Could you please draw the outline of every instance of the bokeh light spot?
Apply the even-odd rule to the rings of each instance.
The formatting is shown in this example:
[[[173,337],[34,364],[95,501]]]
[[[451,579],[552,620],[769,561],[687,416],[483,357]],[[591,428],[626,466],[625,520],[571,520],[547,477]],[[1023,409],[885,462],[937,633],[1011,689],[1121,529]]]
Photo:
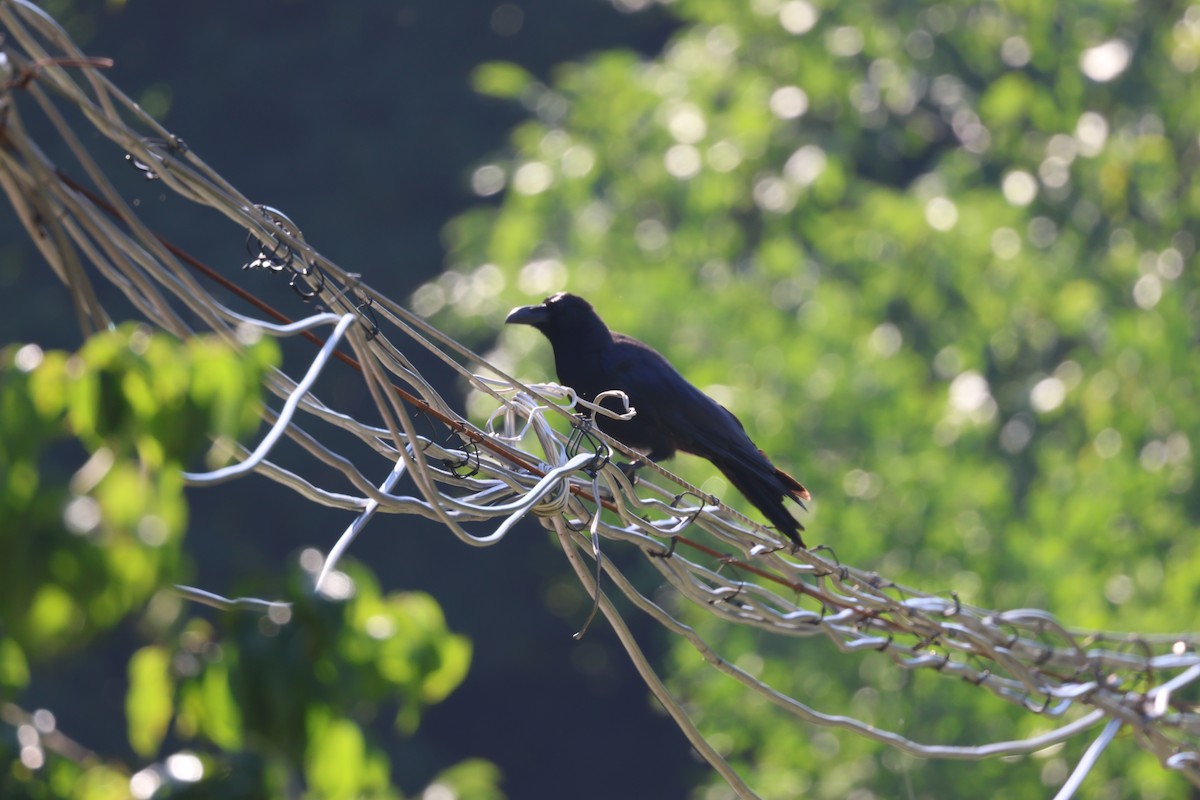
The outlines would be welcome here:
[[[518,6],[512,3],[502,3],[494,9],[490,19],[490,27],[495,34],[502,37],[511,37],[520,32],[524,23],[524,11]]]
[[[1147,274],[1139,278],[1133,287],[1133,297],[1138,306],[1145,310],[1151,309],[1159,302],[1163,293],[1161,279],[1155,274]]]
[[[40,365],[43,359],[44,355],[42,348],[35,344],[28,344],[19,348],[14,357],[14,364],[19,371],[27,373],[32,371]]]
[[[1036,198],[1038,188],[1036,181],[1030,173],[1022,170],[1015,170],[1004,176],[1002,183],[1002,190],[1006,200],[1016,206],[1027,206]]]
[[[1094,47],[1089,48],[1082,53],[1080,60],[1080,68],[1087,77],[1098,82],[1107,82],[1114,79],[1124,72],[1129,65],[1132,57],[1132,50],[1129,44],[1119,39],[1113,39]]]
[[[701,158],[698,150],[692,145],[678,144],[671,147],[667,152],[664,158],[664,164],[668,173],[679,179],[688,179],[698,174],[701,168]]]
[[[1011,36],[1003,42],[1000,52],[1001,58],[1007,66],[1014,68],[1020,68],[1029,63],[1031,56],[1031,49],[1027,41],[1022,36]]]
[[[925,215],[927,223],[935,230],[945,232],[954,228],[958,221],[958,211],[956,205],[948,198],[941,196],[930,198],[925,207]]]
[[[769,107],[773,114],[781,119],[795,119],[801,117],[808,110],[809,102],[807,94],[800,88],[796,86],[786,86],[777,89],[773,92],[769,100]]]
[[[513,187],[518,193],[526,195],[536,195],[549,189],[553,183],[554,172],[546,163],[535,161],[523,164],[518,168],[513,177]]]
[[[782,26],[787,32],[797,35],[804,34],[814,27],[819,17],[819,13],[814,5],[804,0],[790,0],[779,9],[779,19]]]
[[[1109,127],[1106,118],[1095,112],[1089,111],[1082,114],[1076,124],[1075,137],[1079,145],[1079,153],[1084,156],[1090,157],[1098,155],[1102,150],[1108,137]]]
[[[833,55],[841,57],[853,57],[862,51],[864,44],[863,34],[859,29],[851,26],[841,26],[830,32],[826,38],[826,47]]]
[[[668,130],[677,142],[684,144],[694,144],[702,139],[706,135],[707,125],[703,115],[696,106],[689,104],[680,104],[673,107],[668,113],[667,126]]]
[[[1106,459],[1111,458],[1120,452],[1122,444],[1122,438],[1120,433],[1116,430],[1110,427],[1103,430],[1098,433],[1093,442],[1093,446],[1100,457]]]
[[[952,382],[949,388],[950,404],[955,410],[965,413],[969,413],[977,410],[984,406],[991,397],[988,382],[980,373],[969,370],[958,375]]]
[[[483,197],[495,195],[503,189],[506,182],[506,175],[502,168],[494,164],[487,164],[476,169],[473,173],[471,179],[471,189],[478,196]]]
[[[712,145],[708,150],[706,155],[709,164],[715,171],[725,173],[735,169],[742,163],[742,154],[737,145],[727,140],[723,140]]]
[[[783,174],[785,178],[796,186],[805,187],[811,184],[824,172],[827,162],[826,152],[816,145],[805,145],[794,152],[788,159],[783,168]]]
[[[1039,413],[1048,413],[1060,407],[1064,401],[1066,394],[1066,388],[1063,382],[1057,377],[1048,377],[1035,384],[1030,393],[1030,402],[1033,409]]]
[[[165,766],[168,773],[172,778],[180,782],[193,783],[202,779],[204,775],[204,769],[203,764],[199,758],[190,752],[180,752],[170,756],[166,759]]]

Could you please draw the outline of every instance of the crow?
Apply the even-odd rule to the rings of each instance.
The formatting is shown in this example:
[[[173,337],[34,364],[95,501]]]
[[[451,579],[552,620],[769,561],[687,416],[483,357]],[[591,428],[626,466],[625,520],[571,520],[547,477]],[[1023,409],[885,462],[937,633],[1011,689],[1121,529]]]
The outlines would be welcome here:
[[[581,398],[590,402],[600,393],[613,389],[624,391],[637,415],[625,422],[597,414],[596,421],[602,431],[655,461],[670,458],[678,449],[705,458],[715,465],[733,485],[798,547],[805,547],[799,532],[804,529],[783,504],[787,496],[802,506],[812,496],[802,484],[774,465],[751,440],[735,415],[687,381],[663,356],[649,346],[629,336],[611,331],[585,299],[566,292],[552,295],[541,304],[514,308],[506,318],[506,324],[527,324],[537,329],[551,342],[559,384],[570,386]],[[618,412],[624,410],[616,399],[606,399],[601,405]]]

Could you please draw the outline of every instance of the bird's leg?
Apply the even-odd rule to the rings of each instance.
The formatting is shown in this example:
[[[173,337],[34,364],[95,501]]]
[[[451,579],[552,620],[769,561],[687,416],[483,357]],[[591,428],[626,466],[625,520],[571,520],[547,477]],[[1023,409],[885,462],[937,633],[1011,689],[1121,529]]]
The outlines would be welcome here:
[[[644,466],[647,462],[643,459],[635,459],[634,461],[618,464],[616,465],[625,476],[628,481],[632,484],[636,484],[637,480],[636,474],[637,470]]]
[[[822,544],[811,548],[809,552],[815,554],[822,551],[827,551],[830,555],[834,563],[835,568],[825,572],[816,574],[816,577],[837,574],[841,580],[847,580],[849,573],[846,567],[841,564],[834,550],[831,546]]]
[[[660,551],[651,549],[646,551],[646,552],[649,557],[666,559],[672,557],[676,549],[678,542],[678,536],[672,536],[670,539],[670,545],[665,549]]]
[[[632,461],[618,466],[631,483],[636,483],[636,471],[649,463],[671,458],[675,452],[674,448],[655,447],[643,456]]]
[[[785,551],[794,556],[799,552],[808,549],[799,542],[793,541],[788,541],[786,542],[781,542],[776,546],[770,548],[770,552],[778,552]]]

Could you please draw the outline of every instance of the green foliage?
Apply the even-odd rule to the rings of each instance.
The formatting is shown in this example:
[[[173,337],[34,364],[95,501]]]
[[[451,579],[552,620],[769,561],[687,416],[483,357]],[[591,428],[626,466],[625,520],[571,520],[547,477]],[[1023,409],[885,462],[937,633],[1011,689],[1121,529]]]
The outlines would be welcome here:
[[[21,648],[11,639],[0,639],[0,691],[5,695],[9,694],[11,690],[21,688],[27,685],[29,680],[29,668],[27,660]]]
[[[677,0],[684,28],[651,62],[613,52],[561,69],[551,87],[524,87],[522,101],[540,115],[514,131],[503,204],[471,210],[449,225],[450,270],[414,294],[413,307],[464,336],[493,336],[507,308],[566,288],[588,297],[612,326],[648,341],[741,417],[759,445],[814,490],[807,540],[835,546],[838,557],[895,579],[992,607],[1045,607],[1073,626],[1153,632],[1189,628],[1200,591],[1197,545],[1195,343],[1200,332],[1195,272],[1197,91],[1196,16],[1184,3],[962,4],[885,0],[851,3]],[[844,797],[857,789],[893,797],[897,778],[930,796],[1036,795],[1063,779],[1081,745],[1017,763],[916,763],[850,735],[816,731],[766,708],[709,671],[683,643],[668,671],[707,731],[766,796]],[[735,658],[756,663],[785,689],[827,711],[851,713],[920,740],[964,744],[1021,736],[1047,726],[978,690],[879,667],[879,657],[839,655],[828,646],[770,644],[699,612],[688,620]],[[1186,786],[1130,745],[1108,751],[1088,785],[1113,797],[1186,796]],[[536,331],[504,329],[498,358],[529,380],[553,378],[549,349]],[[683,457],[672,467],[735,505],[742,502],[708,466]]]
[[[488,62],[477,67],[472,77],[472,86],[482,94],[505,99],[516,99],[534,79],[527,71],[517,65],[507,62]]]
[[[313,596],[311,573],[297,570],[284,592],[292,602],[273,606],[268,614],[230,611],[213,622],[190,615],[168,587],[187,568],[181,545],[187,518],[181,471],[207,449],[207,466],[219,466],[232,440],[257,427],[260,383],[278,356],[273,342],[263,340],[237,352],[215,339],[195,338],[183,343],[134,325],[92,337],[77,354],[44,353],[35,346],[9,347],[0,355],[0,541],[0,688],[11,697],[37,679],[37,663],[52,660],[144,609],[141,631],[154,639],[130,657],[125,708],[129,743],[142,760],[163,760],[132,774],[116,761],[60,744],[43,720],[0,731],[0,796],[89,800],[146,796],[186,798],[252,798],[293,794],[300,785],[311,798],[398,797],[383,748],[364,728],[385,707],[398,702],[396,725],[407,736],[415,732],[424,709],[444,699],[466,677],[471,655],[470,642],[450,632],[435,600],[419,593],[382,595],[371,573],[360,567],[340,575],[342,601]],[[501,798],[494,766],[467,760],[436,780],[461,788],[460,798]],[[53,472],[54,458],[86,461],[67,481]]]
[[[422,708],[445,698],[466,676],[470,653],[469,642],[447,630],[440,610],[429,596],[418,593],[381,595],[371,575],[360,567],[351,569],[343,590],[348,599],[334,602],[312,595],[312,574],[300,570],[289,580],[290,605],[278,604],[266,616],[241,612],[221,616],[218,627],[199,619],[185,620],[170,646],[144,647],[131,662],[127,702],[131,741],[143,756],[159,753],[172,725],[177,739],[210,754],[206,774],[213,776],[189,790],[221,797],[230,775],[239,775],[238,764],[249,761],[265,781],[273,774],[302,775],[312,798],[400,797],[392,786],[388,758],[364,730],[382,706],[399,701],[398,728],[407,735],[415,732]],[[483,798],[496,791],[494,781],[475,781]]]
[[[480,759],[468,759],[442,772],[431,782],[430,787],[445,787],[457,797],[479,800],[503,800],[504,794],[497,789],[501,776],[495,765]]]
[[[470,658],[470,642],[448,631],[440,609],[429,595],[414,593],[381,595],[372,575],[360,567],[352,570],[354,595],[342,604],[314,598],[309,587],[312,576],[302,572],[291,580],[292,606],[276,608],[266,620],[254,614],[232,615],[221,620],[229,627],[223,635],[203,620],[192,620],[179,638],[170,662],[189,664],[177,678],[179,701],[177,728],[185,738],[202,737],[229,750],[241,747],[239,731],[298,762],[309,748],[307,730],[314,724],[295,698],[321,698],[332,710],[317,720],[322,729],[333,716],[399,699],[398,727],[410,733],[416,729],[423,707],[442,700],[465,678]],[[131,680],[130,698],[144,689],[161,696],[157,672],[151,672],[145,687]],[[287,670],[288,663],[305,663],[308,670]]]
[[[265,340],[238,353],[216,340],[199,338],[183,344],[139,326],[127,326],[93,337],[78,353],[42,352],[35,346],[9,347],[0,354],[0,473],[7,477],[0,485],[0,615],[13,642],[32,658],[44,658],[79,645],[142,605],[156,589],[179,573],[180,543],[187,519],[180,467],[195,458],[212,438],[237,438],[255,429],[260,378],[277,357],[274,343]],[[79,440],[89,455],[68,482],[53,473],[51,453],[60,453],[67,437]],[[230,448],[213,446],[210,457]]]
[[[137,651],[129,662],[129,690],[126,700],[126,716],[129,728],[129,740],[135,751],[143,757],[151,756],[156,753],[166,733],[172,714],[172,689],[170,671],[170,654],[162,647],[147,646]],[[217,713],[225,711],[224,707],[218,706]]]

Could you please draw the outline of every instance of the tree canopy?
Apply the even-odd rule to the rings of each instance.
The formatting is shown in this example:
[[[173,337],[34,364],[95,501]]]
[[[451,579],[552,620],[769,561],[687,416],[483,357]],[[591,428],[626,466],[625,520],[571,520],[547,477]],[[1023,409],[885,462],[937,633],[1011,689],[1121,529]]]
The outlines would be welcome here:
[[[1198,207],[1195,70],[1200,62],[1200,14],[1184,3],[963,3],[680,0],[670,6],[686,25],[653,60],[613,51],[560,69],[547,85],[508,64],[486,64],[474,76],[480,91],[518,100],[535,113],[513,133],[510,153],[475,170],[475,191],[503,199],[460,216],[447,228],[450,270],[412,295],[413,307],[465,335],[489,337],[506,308],[565,288],[586,296],[613,327],[649,342],[745,421],[759,445],[811,487],[816,499],[806,540],[831,545],[840,559],[929,590],[954,591],[967,602],[995,608],[1044,607],[1074,627],[1152,632],[1193,629],[1198,589],[1195,474],[1197,296],[1193,265]],[[682,642],[672,657],[673,685],[765,796],[895,796],[899,780],[918,796],[985,796],[997,784],[1013,795],[1034,795],[1063,781],[1081,745],[1014,763],[916,763],[847,736],[799,728],[712,677]],[[821,645],[762,651],[752,632],[728,632],[699,612],[694,623],[717,640],[763,659],[760,668],[826,712],[846,712],[921,740],[964,744],[1033,731],[1038,723],[978,692],[887,668],[882,657],[840,655]],[[1089,779],[1107,797],[1185,796],[1187,787],[1133,748],[1116,748]],[[531,331],[503,331],[494,357],[528,380],[553,379],[547,346]],[[728,501],[740,502],[708,465],[683,459],[677,469]]]
[[[805,539],[884,577],[995,609],[1044,608],[1072,627],[1146,633],[1194,630],[1198,589],[1195,376],[1200,307],[1195,278],[1200,10],[1184,3],[678,0],[661,4],[675,33],[658,54],[607,48],[546,71],[559,32],[539,28],[537,65],[493,60],[472,70],[471,83],[491,104],[524,115],[505,149],[466,170],[474,204],[445,227],[446,270],[410,292],[410,306],[529,382],[553,378],[548,346],[534,331],[502,329],[506,309],[566,288],[588,298],[612,326],[648,342],[743,420],[757,443],[815,494]],[[198,612],[168,589],[191,571],[181,467],[229,459],[231,440],[253,433],[260,382],[278,356],[261,343],[240,360],[209,339],[181,343],[129,326],[93,339],[73,354],[23,343],[0,356],[0,686],[5,702],[0,793],[34,797],[201,796],[400,796],[396,772],[415,763],[430,796],[499,797],[502,773],[461,742],[528,751],[527,739],[474,726],[503,692],[538,721],[568,693],[536,619],[581,613],[587,602],[559,562],[491,552],[484,568],[462,558],[451,571],[424,551],[413,570],[438,576],[441,595],[387,589],[400,580],[348,565],[353,597],[312,597],[313,550],[301,549],[291,573],[237,582],[285,601],[264,614]],[[272,4],[246,35],[292,54],[365,36],[387,68],[331,71],[323,58],[288,63],[287,80],[255,71],[256,47],[230,48],[222,65],[271,85],[278,104],[222,119],[210,111],[236,91],[193,68],[214,93],[210,104],[155,83],[140,95],[161,116],[199,108],[214,142],[242,117],[306,133],[262,138],[269,151],[295,146],[269,169],[297,181],[325,180],[326,153],[346,152],[355,196],[332,205],[324,182],[302,224],[318,248],[335,229],[358,264],[380,265],[374,236],[421,228],[424,244],[391,248],[419,261],[452,177],[430,178],[431,163],[483,149],[476,129],[445,136],[444,85],[411,78],[446,54],[414,45],[414,10],[384,3],[340,5],[332,27],[316,4],[288,3],[295,40]],[[1062,783],[1088,743],[1078,739],[1025,758],[960,762],[915,760],[854,736],[798,724],[707,667],[686,642],[666,642],[655,663],[708,737],[763,797],[841,797],[1044,796]],[[846,714],[921,741],[966,745],[1027,736],[1051,724],[963,683],[895,668],[883,654],[843,653],[824,640],[773,641],[698,609],[679,611],[736,663],[825,712]],[[123,698],[126,730],[81,752],[41,710],[25,718],[7,704],[46,679],[58,690],[73,682],[52,666],[114,638],[125,650],[87,662]],[[1089,795],[1126,798],[1188,797],[1188,784],[1120,738],[1087,778]],[[451,757],[425,748],[426,715],[464,681],[474,651],[450,609],[494,627],[487,682],[450,719]],[[528,754],[533,771],[578,778],[602,793],[611,753],[580,746],[587,734],[615,748],[651,734],[601,729],[584,713],[576,730],[550,730],[551,745],[586,751],[586,761]],[[628,766],[615,776],[631,795],[654,779],[697,797],[726,795],[718,778],[681,759]],[[489,31],[521,29],[521,4],[512,2],[460,26],[474,58]],[[671,468],[753,514],[707,463],[681,456]],[[573,658],[577,671],[610,679],[614,662],[595,630]],[[479,599],[480,576],[519,577],[532,598]],[[256,489],[225,516],[270,539]],[[229,19],[213,15],[180,38],[206,55]],[[165,35],[128,49],[158,67],[184,48]],[[311,507],[299,502],[269,520],[275,526],[314,526]],[[9,287],[24,265],[9,243],[0,250],[0,284]],[[78,34],[92,30],[91,14],[61,2],[56,9]],[[44,321],[44,306],[25,301],[6,320]],[[200,553],[249,534],[238,529],[191,545]],[[384,172],[390,195],[357,191]],[[478,420],[495,405],[473,394],[466,401]],[[337,113],[314,114],[302,85]],[[417,111],[399,115],[395,96],[409,91]],[[519,59],[523,43],[511,37],[499,57]],[[613,0],[622,11],[646,10],[647,0]],[[416,190],[394,178],[420,173]]]

